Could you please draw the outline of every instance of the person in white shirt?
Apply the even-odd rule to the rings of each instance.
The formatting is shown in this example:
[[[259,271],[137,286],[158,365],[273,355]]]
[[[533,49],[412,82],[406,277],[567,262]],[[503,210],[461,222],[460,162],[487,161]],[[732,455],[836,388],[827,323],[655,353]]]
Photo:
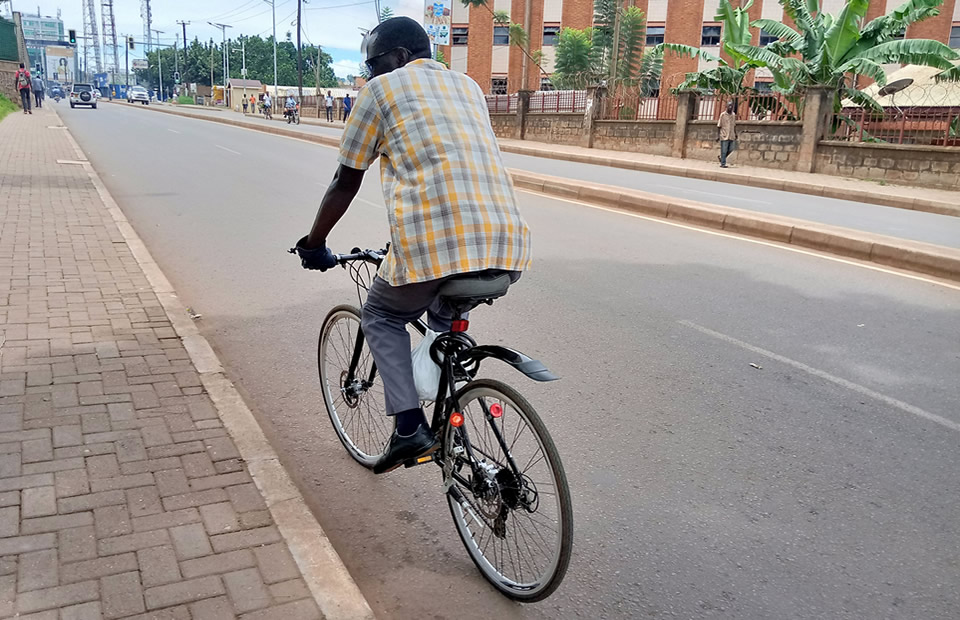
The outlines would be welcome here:
[[[328,92],[325,99],[327,122],[333,122],[333,110],[334,100],[332,96],[332,92],[328,90]]]
[[[265,93],[263,100],[264,109],[264,113],[267,118],[269,118],[273,115],[271,114],[272,110],[272,102],[269,93]]]

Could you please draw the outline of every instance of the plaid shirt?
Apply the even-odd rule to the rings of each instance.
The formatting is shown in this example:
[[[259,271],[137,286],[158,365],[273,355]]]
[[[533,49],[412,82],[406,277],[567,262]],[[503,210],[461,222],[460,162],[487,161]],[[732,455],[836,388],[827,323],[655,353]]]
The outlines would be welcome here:
[[[429,281],[456,274],[492,269],[520,271],[530,267],[530,232],[518,210],[511,180],[504,166],[482,92],[475,82],[465,75],[450,71],[433,60],[417,59],[402,68],[371,80],[359,93],[341,139],[339,163],[363,171],[381,156],[381,181],[391,232],[391,250],[378,275],[393,286]]]

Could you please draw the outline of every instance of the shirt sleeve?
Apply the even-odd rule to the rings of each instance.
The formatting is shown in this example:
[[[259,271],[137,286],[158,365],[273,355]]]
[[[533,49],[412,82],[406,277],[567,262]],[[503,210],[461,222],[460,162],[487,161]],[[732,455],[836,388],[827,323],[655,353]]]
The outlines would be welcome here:
[[[383,134],[381,126],[382,120],[377,99],[369,86],[360,91],[356,98],[341,139],[339,158],[339,163],[354,169],[365,170],[379,157]]]

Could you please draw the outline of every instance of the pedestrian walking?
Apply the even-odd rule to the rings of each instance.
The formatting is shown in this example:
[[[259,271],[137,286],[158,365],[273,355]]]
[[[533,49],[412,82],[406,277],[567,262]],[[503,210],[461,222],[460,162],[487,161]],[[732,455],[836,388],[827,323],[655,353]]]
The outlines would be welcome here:
[[[251,94],[249,101],[249,105],[250,111],[252,114],[257,112],[257,100],[255,96]]]
[[[352,100],[348,92],[343,99],[343,110],[342,114],[344,123],[349,117],[353,105]]]
[[[30,97],[31,83],[31,77],[30,73],[25,67],[24,63],[19,63],[19,69],[15,72],[14,79],[15,88],[19,91],[21,99],[21,103],[25,114],[32,114]]]
[[[722,113],[718,121],[718,140],[720,143],[720,168],[728,168],[727,162],[727,158],[736,148],[737,133],[736,132],[736,116],[734,110],[734,103],[730,102],[727,106],[726,110]]]
[[[326,114],[327,118],[327,122],[333,122],[333,110],[334,100],[332,96],[332,91],[328,90],[328,92],[325,98]]]
[[[38,75],[32,77],[31,82],[31,86],[35,99],[35,107],[41,108],[44,97],[45,86],[42,78]]]

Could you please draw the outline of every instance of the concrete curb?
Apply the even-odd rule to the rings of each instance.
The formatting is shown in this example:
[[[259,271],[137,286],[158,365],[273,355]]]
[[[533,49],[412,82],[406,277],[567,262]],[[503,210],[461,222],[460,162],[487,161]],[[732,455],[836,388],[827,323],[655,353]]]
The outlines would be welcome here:
[[[510,169],[516,187],[549,195],[623,209],[661,218],[678,220],[696,225],[789,244],[952,280],[960,282],[960,250],[797,219],[708,204],[623,188]],[[225,124],[293,138],[332,147],[339,147],[339,138],[301,132],[280,127],[271,127],[230,119],[224,119],[154,108],[158,112]],[[591,156],[579,154],[569,160],[608,165],[603,162],[586,162]],[[794,188],[793,181],[783,181],[778,188],[804,193]],[[819,195],[828,195],[821,186]]]
[[[797,219],[708,204],[611,186],[580,181],[572,182],[562,178],[521,171],[511,171],[516,188],[635,212],[649,216],[680,221],[707,228],[711,228],[821,251],[960,282],[960,250]]]
[[[69,130],[66,134],[102,200],[161,303],[177,334],[181,339],[220,418],[248,467],[250,474],[264,499],[281,534],[289,548],[325,620],[374,620],[375,616],[366,600],[286,471],[255,418],[230,380],[225,376],[222,365],[213,349],[190,318],[170,283],[107,189]],[[54,109],[58,122],[63,123]]]

